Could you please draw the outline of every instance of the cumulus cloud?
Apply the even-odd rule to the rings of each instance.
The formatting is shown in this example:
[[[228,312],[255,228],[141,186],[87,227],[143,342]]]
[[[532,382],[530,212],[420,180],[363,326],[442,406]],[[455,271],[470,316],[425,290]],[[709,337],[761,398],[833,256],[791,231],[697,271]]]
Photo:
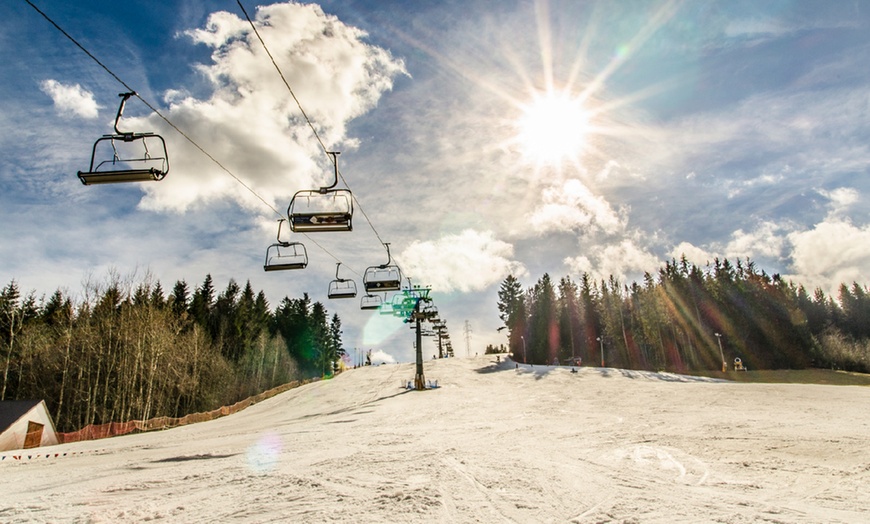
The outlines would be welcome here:
[[[725,248],[726,258],[753,258],[759,256],[780,257],[785,246],[785,238],[779,232],[781,227],[772,222],[762,222],[754,231],[748,232],[739,229],[732,233],[732,238]]]
[[[831,208],[829,212],[830,216],[838,216],[845,212],[850,206],[858,201],[859,195],[855,189],[851,188],[837,188],[829,191],[821,190],[817,191],[830,200]]]
[[[624,227],[624,220],[613,209],[604,197],[594,195],[584,183],[576,179],[569,179],[560,187],[554,187],[546,188],[542,194],[542,202],[528,217],[528,221],[534,231],[538,233],[544,233],[556,231],[582,231],[586,232],[601,231],[608,234],[615,233]]]
[[[835,296],[837,288],[841,283],[866,282],[870,279],[870,225],[856,226],[846,219],[829,218],[809,230],[789,233],[788,239],[792,247],[792,269],[794,274],[787,277],[812,289],[821,288],[826,292]]]
[[[83,88],[78,84],[70,85],[66,85],[52,79],[48,79],[40,83],[40,89],[46,94],[52,98],[55,108],[60,115],[65,116],[76,116],[88,119],[92,119],[98,116],[100,106],[98,106],[94,98],[93,93]]]
[[[785,225],[762,221],[753,231],[746,232],[741,229],[734,231],[729,242],[724,246],[715,242],[703,248],[683,241],[670,252],[671,257],[678,259],[683,255],[692,263],[703,266],[715,258],[752,258],[766,256],[789,260],[789,273],[783,276],[810,289],[820,288],[828,294],[836,297],[840,284],[870,281],[870,225],[858,226],[853,224],[849,218],[843,216],[844,211],[859,200],[858,192],[850,188],[817,191],[829,199],[829,212],[825,219],[808,229],[796,230],[793,225]]]
[[[205,27],[184,32],[195,43],[211,47],[211,63],[197,65],[198,71],[210,82],[213,89],[208,98],[199,99],[177,90],[166,91],[167,117],[253,191],[246,188],[153,115],[139,126],[159,130],[169,143],[173,172],[159,185],[148,186],[141,206],[148,209],[183,211],[192,205],[230,197],[248,207],[262,207],[259,198],[265,198],[268,204],[283,208],[296,190],[317,187],[331,181],[332,169],[325,154],[247,21],[229,12],[212,13]],[[371,110],[385,91],[391,89],[394,77],[405,72],[403,63],[383,49],[365,43],[366,33],[324,13],[320,6],[283,3],[258,8],[254,23],[326,147],[355,147],[356,141],[346,136],[347,122]]]
[[[374,350],[371,354],[371,361],[373,365],[382,364],[391,364],[396,363],[396,359],[391,355],[382,350]]]
[[[588,273],[596,280],[607,280],[611,275],[623,283],[628,283],[629,278],[636,278],[646,272],[655,272],[662,262],[656,256],[640,247],[632,239],[623,239],[620,243],[607,245],[595,254],[592,259],[584,255],[565,258],[564,263],[575,273]]]
[[[718,254],[684,241],[672,249],[668,256],[675,260],[679,260],[684,256],[691,263],[700,267],[704,267],[718,257],[722,258]]]
[[[527,273],[523,264],[510,259],[513,255],[513,246],[495,238],[491,231],[480,232],[469,229],[457,235],[448,235],[434,241],[415,241],[398,257],[405,273],[413,278],[416,283],[430,285],[439,292],[459,291],[464,292],[482,290],[494,283],[499,282],[509,274],[521,276]]]

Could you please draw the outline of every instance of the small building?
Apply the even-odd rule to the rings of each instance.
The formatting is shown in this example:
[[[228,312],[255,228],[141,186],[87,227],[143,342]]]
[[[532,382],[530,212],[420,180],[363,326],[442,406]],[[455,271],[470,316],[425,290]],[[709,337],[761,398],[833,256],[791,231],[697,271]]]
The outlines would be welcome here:
[[[55,445],[59,443],[55,427],[44,401],[39,400],[0,401],[0,451],[35,448],[42,446]]]

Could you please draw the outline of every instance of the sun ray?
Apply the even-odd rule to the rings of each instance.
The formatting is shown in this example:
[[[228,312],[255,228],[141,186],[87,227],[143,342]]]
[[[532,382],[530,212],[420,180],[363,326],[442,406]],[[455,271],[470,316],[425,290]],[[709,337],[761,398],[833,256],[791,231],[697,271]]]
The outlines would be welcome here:
[[[671,0],[659,8],[650,21],[627,43],[622,45],[618,51],[608,64],[586,87],[584,94],[590,95],[600,90],[606,80],[622,66],[630,58],[634,51],[639,48],[669,20],[674,16],[678,10],[681,2],[677,0]]]
[[[553,53],[552,48],[549,7],[549,0],[537,0],[535,3],[535,11],[536,17],[538,38],[541,57],[541,65],[543,70],[545,90],[550,93],[554,88],[553,61]]]

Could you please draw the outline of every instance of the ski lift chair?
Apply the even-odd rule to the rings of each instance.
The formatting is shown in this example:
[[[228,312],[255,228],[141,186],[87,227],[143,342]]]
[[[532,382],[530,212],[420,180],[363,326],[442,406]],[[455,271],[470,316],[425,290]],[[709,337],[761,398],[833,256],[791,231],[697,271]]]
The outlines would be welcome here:
[[[267,248],[264,266],[264,271],[271,271],[303,269],[307,266],[308,260],[307,252],[303,243],[282,241],[280,238],[281,225],[285,219],[280,219],[277,237],[277,242],[272,244]]]
[[[333,189],[338,183],[337,152],[329,152],[333,157],[333,161],[335,168],[335,177],[332,185],[314,190],[302,190],[297,192],[292,199],[288,208],[288,214],[291,230],[295,232],[321,232],[352,231],[353,197],[349,189]]]
[[[360,308],[362,310],[377,310],[383,305],[383,301],[379,295],[367,294],[361,297]]]
[[[391,260],[389,248],[389,244],[385,243],[388,255],[388,263],[377,266],[372,266],[366,269],[363,280],[365,289],[367,293],[379,291],[397,291],[401,290],[402,275],[398,266],[390,264]]]
[[[88,171],[79,171],[77,175],[84,185],[133,182],[161,181],[169,171],[169,162],[164,139],[159,135],[150,132],[146,133],[122,132],[117,128],[127,100],[136,93],[120,93],[121,100],[114,124],[115,134],[104,135],[94,143],[90,164]]]
[[[328,289],[328,298],[332,299],[355,298],[357,294],[357,290],[355,282],[351,279],[345,279],[339,278],[338,272],[339,272],[340,261],[336,268],[336,279],[330,282]]]
[[[400,290],[401,282],[401,274],[398,266],[378,266],[367,268],[364,277],[364,285],[367,292],[382,291],[396,291]]]

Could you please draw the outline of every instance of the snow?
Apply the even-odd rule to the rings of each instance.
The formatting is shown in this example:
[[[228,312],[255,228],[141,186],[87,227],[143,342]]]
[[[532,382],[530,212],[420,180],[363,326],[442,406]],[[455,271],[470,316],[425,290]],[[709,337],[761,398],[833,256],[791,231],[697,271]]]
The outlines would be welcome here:
[[[308,384],[221,419],[163,431],[0,454],[0,522],[135,522],[159,520],[174,522],[688,522],[866,522],[870,509],[870,387],[733,383],[693,377],[602,368],[526,367],[490,356],[426,361],[425,376],[441,386],[421,393],[400,387],[414,376],[414,364],[391,364],[348,371],[333,379]],[[11,459],[12,453],[33,458]]]

